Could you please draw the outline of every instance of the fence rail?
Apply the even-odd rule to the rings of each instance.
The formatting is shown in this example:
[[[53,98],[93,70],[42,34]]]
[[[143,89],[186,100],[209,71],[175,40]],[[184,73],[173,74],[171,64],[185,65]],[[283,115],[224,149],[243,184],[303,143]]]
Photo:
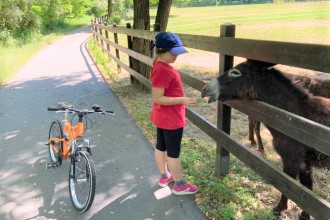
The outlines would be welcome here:
[[[218,107],[218,122],[215,126],[202,116],[187,107],[187,118],[204,132],[217,142],[217,152],[215,166],[217,174],[222,175],[228,173],[229,165],[229,152],[236,157],[284,194],[317,219],[322,219],[326,216],[330,218],[330,203],[320,197],[278,169],[247,147],[238,142],[230,136],[231,107],[236,109],[252,117],[325,154],[330,156],[330,128],[264,103],[256,101],[228,101],[224,104],[219,102]],[[326,45],[305,44],[244,39],[235,38],[235,25],[225,24],[220,27],[220,37],[203,36],[197,35],[178,34],[186,47],[212,52],[219,53],[219,73],[222,73],[233,66],[233,56],[237,56],[279,64],[289,65],[323,72],[330,73],[330,65],[326,57],[330,57],[330,46]],[[158,32],[131,29],[124,27],[117,27],[109,26],[92,21],[92,29],[95,42],[118,64],[148,88],[151,88],[150,80],[141,75],[119,59],[110,53],[109,45],[135,59],[152,66],[153,59],[111,41],[105,33],[121,34],[152,41]],[[201,92],[205,83],[185,73],[180,72],[183,83]]]

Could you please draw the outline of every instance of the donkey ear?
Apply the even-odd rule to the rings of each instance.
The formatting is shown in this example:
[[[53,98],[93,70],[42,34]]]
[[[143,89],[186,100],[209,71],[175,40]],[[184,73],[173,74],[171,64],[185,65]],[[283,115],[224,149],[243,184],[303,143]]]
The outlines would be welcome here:
[[[262,67],[260,68],[265,68],[267,69],[276,65],[277,64],[262,61],[254,60],[250,59],[247,59],[247,63],[251,64],[255,66]]]

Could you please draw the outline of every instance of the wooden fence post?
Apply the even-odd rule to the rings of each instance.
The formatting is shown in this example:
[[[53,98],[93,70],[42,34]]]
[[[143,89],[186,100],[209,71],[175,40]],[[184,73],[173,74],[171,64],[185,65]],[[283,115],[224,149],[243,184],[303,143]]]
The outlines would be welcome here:
[[[96,18],[94,24],[95,37],[96,42],[98,42],[98,35],[97,32],[98,34],[98,29],[96,25],[95,24],[97,24]]]
[[[95,30],[94,25],[94,21],[95,20],[91,19],[91,28],[93,32],[92,33],[94,39],[95,41],[96,37],[94,31]]]
[[[229,169],[230,155],[229,153],[221,144],[217,143],[216,156],[216,167],[215,169],[216,175],[221,176],[225,175],[229,173]],[[229,106],[225,105],[218,101],[217,128],[222,130],[228,134],[230,134],[231,116],[231,109]],[[222,75],[226,71],[232,67],[233,67],[233,56],[229,56],[219,53],[219,74]],[[220,26],[220,37],[235,37],[235,25],[229,24],[225,24]]]
[[[109,34],[107,30],[105,30],[105,35],[106,39],[110,40],[109,39]],[[110,53],[110,47],[109,43],[106,43],[108,53],[109,51]],[[107,26],[107,22],[104,22],[104,25]]]
[[[103,36],[103,33],[102,28],[99,28],[99,32],[100,36]],[[101,37],[101,42],[102,48],[104,45],[103,44],[103,40]],[[101,20],[98,24],[102,24]]]
[[[128,49],[132,50],[133,48],[133,44],[132,37],[128,35],[127,36],[127,41]],[[132,64],[132,60],[133,58],[129,56],[129,66],[131,69],[133,65]],[[131,29],[131,25],[132,24],[128,23],[126,25],[127,28]],[[131,84],[133,83],[133,79],[134,80],[132,75],[130,75],[130,78]]]
[[[114,40],[117,45],[118,45],[118,34],[116,33],[114,33]],[[120,60],[119,50],[118,49],[114,50],[116,51],[116,58]],[[121,66],[117,63],[118,74],[119,73],[121,72]],[[115,28],[118,26],[115,24],[113,24],[113,27]]]

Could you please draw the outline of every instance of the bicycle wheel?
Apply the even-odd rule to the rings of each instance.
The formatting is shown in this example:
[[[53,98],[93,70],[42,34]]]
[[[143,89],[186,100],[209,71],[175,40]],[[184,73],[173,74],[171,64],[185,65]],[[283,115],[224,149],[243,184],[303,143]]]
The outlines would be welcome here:
[[[69,177],[69,188],[71,200],[74,206],[78,211],[80,213],[86,212],[91,206],[93,202],[95,193],[96,178],[94,161],[88,152],[82,150],[78,150],[75,156],[71,160],[70,170]]]
[[[62,158],[61,153],[63,149],[63,143],[60,141],[51,141],[51,142],[49,145],[49,155],[52,163],[56,163],[59,165],[63,164],[62,163]],[[58,120],[54,120],[56,121],[53,121],[50,127],[49,134],[49,139],[52,138],[63,138],[63,130],[61,124],[62,123]],[[57,154],[51,146],[51,145],[55,146],[58,150],[58,152]]]

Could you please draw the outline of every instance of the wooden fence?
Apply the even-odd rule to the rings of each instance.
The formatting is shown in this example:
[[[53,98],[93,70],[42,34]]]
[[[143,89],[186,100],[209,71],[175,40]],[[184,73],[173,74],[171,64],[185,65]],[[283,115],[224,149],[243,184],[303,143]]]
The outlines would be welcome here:
[[[255,153],[249,148],[241,144],[230,136],[231,107],[232,107],[252,117],[325,154],[330,156],[330,128],[293,114],[262,102],[237,100],[224,103],[218,102],[218,112],[217,125],[210,123],[202,116],[187,107],[187,118],[204,132],[217,142],[215,169],[218,175],[228,174],[230,153],[236,157],[306,211],[317,219],[330,219],[330,203],[320,197],[272,165],[261,156]],[[235,25],[225,24],[220,27],[220,37],[178,34],[186,47],[212,52],[219,53],[219,74],[223,73],[233,66],[233,57],[236,56],[273,63],[288,65],[313,70],[330,73],[330,46],[324,45],[294,43],[244,39],[235,38]],[[109,26],[95,20],[91,24],[95,42],[122,68],[126,70],[135,78],[149,88],[151,88],[150,80],[144,77],[119,59],[119,55],[114,56],[110,51],[110,47],[151,66],[153,62],[152,58],[131,50],[131,37],[146,39],[152,41],[158,32],[131,29],[126,27],[119,27]],[[201,92],[205,83],[185,73],[180,72],[183,83]],[[128,47],[124,47],[109,39],[109,33],[116,35],[120,34],[127,35]]]

